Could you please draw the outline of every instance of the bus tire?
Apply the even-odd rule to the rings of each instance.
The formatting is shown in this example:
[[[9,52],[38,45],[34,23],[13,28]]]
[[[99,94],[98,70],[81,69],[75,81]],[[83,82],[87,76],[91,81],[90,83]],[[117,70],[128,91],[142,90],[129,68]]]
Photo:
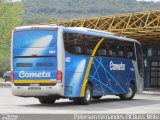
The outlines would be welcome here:
[[[133,99],[133,98],[135,95],[135,86],[132,84],[130,84],[129,89],[129,93],[125,94],[123,94],[119,95],[120,99],[123,100],[129,100]]]
[[[80,104],[85,105],[89,105],[91,103],[92,93],[92,86],[89,84],[88,83],[85,90],[85,93],[84,97],[80,98]]]
[[[41,104],[54,104],[56,100],[54,97],[41,97],[39,98],[38,99]]]
[[[97,100],[101,98],[103,96],[94,96],[91,98]]]

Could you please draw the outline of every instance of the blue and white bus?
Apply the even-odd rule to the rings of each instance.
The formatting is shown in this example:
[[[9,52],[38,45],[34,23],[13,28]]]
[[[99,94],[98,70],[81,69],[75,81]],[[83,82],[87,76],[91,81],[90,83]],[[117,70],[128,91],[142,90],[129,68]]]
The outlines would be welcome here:
[[[139,42],[135,40],[123,37],[119,37],[107,32],[96,30],[78,27],[68,27],[48,25],[39,25],[37,26],[28,26],[18,27],[14,29],[12,34],[11,53],[11,77],[11,86],[13,95],[23,97],[34,97],[39,99],[40,103],[47,104],[53,104],[57,100],[61,98],[68,98],[78,104],[90,104],[92,99],[99,99],[103,96],[108,95],[115,95],[120,97],[120,99],[127,100],[131,100],[134,96],[136,92],[140,93],[143,89],[143,63],[142,50],[141,46]]]

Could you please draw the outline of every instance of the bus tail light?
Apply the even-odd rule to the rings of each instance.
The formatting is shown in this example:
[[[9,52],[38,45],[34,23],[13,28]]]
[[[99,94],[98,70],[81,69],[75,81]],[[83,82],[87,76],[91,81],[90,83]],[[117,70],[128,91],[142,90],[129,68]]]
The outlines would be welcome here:
[[[12,70],[10,73],[10,81],[13,82],[14,80],[14,72]]]
[[[58,70],[57,73],[57,83],[63,82],[62,81],[62,71]]]
[[[32,54],[33,57],[34,55],[34,57],[39,55],[36,54]]]

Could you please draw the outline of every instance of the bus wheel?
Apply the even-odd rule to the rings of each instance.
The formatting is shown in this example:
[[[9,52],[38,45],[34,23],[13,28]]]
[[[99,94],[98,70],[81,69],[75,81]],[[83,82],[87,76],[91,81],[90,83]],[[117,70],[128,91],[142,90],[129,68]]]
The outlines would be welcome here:
[[[84,97],[80,98],[80,103],[84,105],[87,105],[91,103],[92,93],[92,88],[90,84],[87,84],[85,91],[85,93]]]
[[[133,99],[133,98],[135,95],[135,86],[132,84],[130,84],[129,88],[129,92],[127,94],[123,94],[119,95],[120,99],[123,100],[129,100]]]
[[[39,98],[38,99],[41,104],[54,104],[56,100],[54,97],[41,97]]]
[[[96,99],[97,100],[101,98],[103,96],[93,96],[92,99]]]

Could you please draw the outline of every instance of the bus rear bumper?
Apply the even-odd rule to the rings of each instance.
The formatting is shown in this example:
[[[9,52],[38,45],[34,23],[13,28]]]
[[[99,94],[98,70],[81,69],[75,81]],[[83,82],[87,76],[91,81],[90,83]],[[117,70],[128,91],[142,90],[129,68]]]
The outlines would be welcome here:
[[[59,83],[54,86],[16,86],[12,83],[11,85],[12,93],[14,96],[25,97],[33,97],[48,96],[53,96],[55,95],[64,96],[63,87],[61,83]]]

